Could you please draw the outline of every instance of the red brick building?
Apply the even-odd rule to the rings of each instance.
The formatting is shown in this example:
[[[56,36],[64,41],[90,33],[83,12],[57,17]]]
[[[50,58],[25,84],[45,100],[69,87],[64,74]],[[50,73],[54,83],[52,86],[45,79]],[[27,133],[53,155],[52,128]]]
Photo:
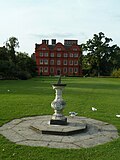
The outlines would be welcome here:
[[[47,76],[52,75],[58,75],[73,76],[79,76],[82,74],[82,70],[80,64],[79,65],[79,60],[81,56],[81,50],[80,45],[76,44],[79,42],[76,40],[64,40],[64,45],[61,43],[56,43],[56,39],[52,39],[51,45],[49,45],[49,41],[47,40],[42,40],[42,43],[40,44],[35,44],[35,56],[36,62],[38,69],[38,75],[43,75]]]

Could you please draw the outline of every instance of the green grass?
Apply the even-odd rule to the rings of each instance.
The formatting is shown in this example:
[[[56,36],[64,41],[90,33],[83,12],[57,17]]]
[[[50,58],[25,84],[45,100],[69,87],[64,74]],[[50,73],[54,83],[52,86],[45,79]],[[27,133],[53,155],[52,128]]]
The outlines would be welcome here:
[[[71,111],[78,112],[78,115],[92,118],[104,121],[110,123],[114,125],[118,128],[119,134],[120,136],[120,118],[115,117],[116,114],[120,114],[120,79],[106,78],[62,78],[62,82],[68,84],[63,92],[63,97],[67,104],[63,114],[67,115]],[[43,78],[35,78],[30,80],[24,81],[17,80],[5,81],[0,81],[0,126],[9,121],[13,119],[28,116],[40,115],[53,114],[53,110],[51,109],[50,104],[54,98],[54,92],[51,86],[51,84],[56,82],[59,78],[47,77]],[[0,160],[61,160],[74,160],[72,159],[79,160],[116,160],[120,159],[120,138],[109,143],[95,147],[87,149],[56,149],[41,147],[32,147],[17,145],[11,142],[6,139],[0,134]],[[96,112],[92,112],[91,107],[97,108],[99,110]]]

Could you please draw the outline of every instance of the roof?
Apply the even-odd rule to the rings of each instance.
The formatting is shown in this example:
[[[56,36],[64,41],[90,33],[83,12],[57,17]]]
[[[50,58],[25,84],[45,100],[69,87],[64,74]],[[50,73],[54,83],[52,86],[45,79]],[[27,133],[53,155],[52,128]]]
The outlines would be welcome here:
[[[55,45],[60,45],[60,44],[67,50],[68,50],[73,46],[79,46],[77,47],[81,48],[80,45],[76,44],[78,43],[74,43],[72,45],[72,43],[68,45],[67,43],[61,44],[63,43],[57,42],[59,43],[49,45],[49,44],[44,43],[38,44],[36,42],[35,47],[36,50],[40,48],[39,47],[43,44],[47,46],[45,47],[47,47],[51,50],[55,50],[53,49],[57,46]],[[71,42],[73,42],[72,39]],[[77,42],[77,40],[75,41]]]

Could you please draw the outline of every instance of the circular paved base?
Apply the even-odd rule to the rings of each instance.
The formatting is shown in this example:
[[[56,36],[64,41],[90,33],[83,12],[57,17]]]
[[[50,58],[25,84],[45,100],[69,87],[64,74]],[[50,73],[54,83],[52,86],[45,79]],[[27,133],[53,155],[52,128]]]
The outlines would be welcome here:
[[[34,124],[38,125],[38,123],[47,122],[51,119],[51,116],[46,115],[48,116],[43,116],[27,117],[19,119],[12,120],[11,122],[5,124],[1,127],[0,128],[0,134],[1,134],[11,141],[16,143],[17,144],[32,146],[41,146],[55,148],[86,148],[91,147],[111,141],[115,138],[119,138],[117,130],[113,125],[100,121],[84,117],[77,117],[79,116],[73,117],[67,117],[68,122],[71,121],[71,122],[80,123],[86,123],[87,125],[87,131],[82,133],[79,133],[67,136],[61,135],[56,135],[42,134],[42,132],[37,132],[30,127]],[[58,126],[54,126],[56,131],[59,127],[59,124]]]

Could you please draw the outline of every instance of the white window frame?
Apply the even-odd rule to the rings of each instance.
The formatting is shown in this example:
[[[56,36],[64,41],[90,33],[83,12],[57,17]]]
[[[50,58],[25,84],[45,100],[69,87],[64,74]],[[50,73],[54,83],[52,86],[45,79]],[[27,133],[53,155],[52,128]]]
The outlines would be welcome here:
[[[77,48],[73,48],[73,51],[77,51]]]
[[[43,57],[43,53],[41,51],[39,54],[40,57]]]
[[[67,67],[64,67],[63,70],[64,73],[67,73]]]
[[[69,68],[69,72],[72,73],[73,73],[73,68]]]
[[[43,67],[40,67],[40,72],[43,72]]]
[[[78,73],[78,68],[74,68],[74,73]]]
[[[74,65],[78,65],[78,60],[74,60]]]
[[[46,50],[47,49],[43,47],[42,50]]]
[[[68,61],[67,63],[67,60],[64,60],[63,63],[63,65],[67,65]]]
[[[48,65],[48,59],[44,59],[44,64],[47,65]]]
[[[61,65],[61,60],[57,60],[57,65]]]
[[[48,72],[48,67],[44,67],[44,72]]]
[[[64,53],[64,57],[68,57],[68,53]]]
[[[50,61],[50,65],[54,65],[54,59],[51,59]]]
[[[54,73],[54,67],[51,67],[50,69],[50,73]]]
[[[48,52],[47,52],[43,54],[45,55],[43,56],[48,57]]]
[[[54,57],[54,53],[50,53],[50,57]]]
[[[57,53],[57,57],[61,57],[61,53]]]
[[[62,49],[61,48],[57,48],[57,51],[61,51]]]
[[[70,60],[69,63],[69,65],[73,65],[73,60]]]
[[[69,57],[73,57],[73,53],[71,53],[70,52]]]
[[[78,57],[78,53],[74,53],[74,57]]]
[[[40,59],[40,64],[43,64],[43,59]]]

